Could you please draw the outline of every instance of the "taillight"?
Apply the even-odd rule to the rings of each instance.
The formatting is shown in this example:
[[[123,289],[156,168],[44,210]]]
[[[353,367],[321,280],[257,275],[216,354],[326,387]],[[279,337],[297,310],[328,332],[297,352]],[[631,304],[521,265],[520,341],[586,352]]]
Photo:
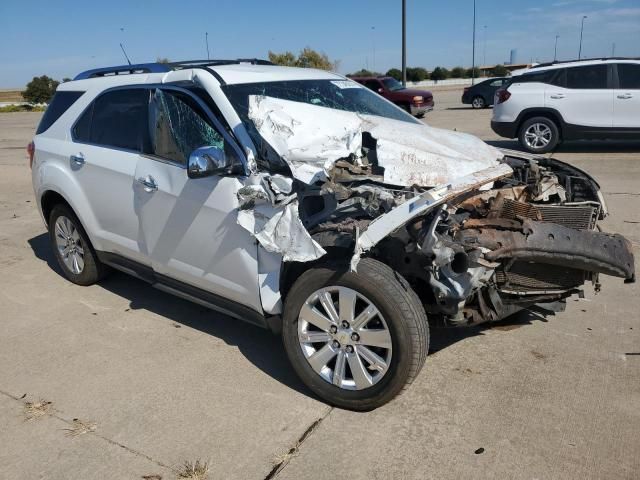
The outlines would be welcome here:
[[[498,104],[503,103],[507,101],[511,96],[511,94],[508,90],[504,89],[498,89],[496,93],[497,102],[495,103]]]
[[[32,168],[35,150],[35,145],[33,141],[31,141],[27,146],[27,151],[29,158],[29,162],[30,168]]]

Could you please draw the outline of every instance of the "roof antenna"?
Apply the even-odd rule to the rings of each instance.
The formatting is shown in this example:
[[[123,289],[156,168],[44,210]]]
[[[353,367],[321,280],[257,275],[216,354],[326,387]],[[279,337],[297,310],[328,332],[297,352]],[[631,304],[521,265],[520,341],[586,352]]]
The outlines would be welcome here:
[[[119,44],[121,48],[128,63],[128,65],[132,65],[130,60],[124,48],[122,43]]]

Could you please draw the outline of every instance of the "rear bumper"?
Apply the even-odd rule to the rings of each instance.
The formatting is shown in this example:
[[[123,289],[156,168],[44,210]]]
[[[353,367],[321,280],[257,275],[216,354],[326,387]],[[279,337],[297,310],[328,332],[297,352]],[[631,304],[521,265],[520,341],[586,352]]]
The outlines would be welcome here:
[[[513,138],[517,137],[517,122],[498,122],[491,120],[491,126],[492,130],[497,134],[502,137],[509,138]]]

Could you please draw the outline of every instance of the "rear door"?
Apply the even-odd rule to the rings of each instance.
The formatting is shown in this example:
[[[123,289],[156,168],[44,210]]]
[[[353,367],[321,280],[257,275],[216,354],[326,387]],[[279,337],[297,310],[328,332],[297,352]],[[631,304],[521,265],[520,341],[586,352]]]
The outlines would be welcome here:
[[[153,269],[156,273],[234,301],[261,312],[258,284],[257,255],[257,241],[237,223],[238,191],[244,184],[245,177],[238,175],[213,176],[197,179],[187,178],[187,159],[192,151],[202,146],[217,146],[239,162],[241,153],[201,101],[185,90],[168,88],[153,90],[149,110],[150,130],[149,153],[141,156],[135,170],[134,200],[135,210],[139,223],[138,243],[151,260]]]
[[[614,127],[632,128],[640,129],[640,64],[628,63],[620,63],[616,65],[618,82],[614,91]]]
[[[82,114],[71,130],[73,142],[65,142],[65,148],[72,170],[85,194],[98,225],[98,230],[91,233],[99,239],[104,250],[120,254],[148,265],[148,261],[138,243],[138,223],[134,205],[134,174],[146,133],[149,89],[128,87],[107,91],[95,99]]]
[[[609,65],[605,64],[591,65],[565,68],[554,79],[553,84],[547,84],[545,91],[545,102],[546,106],[553,108],[560,112],[565,122],[572,125],[599,128],[611,128],[613,124],[613,94],[612,75]]]

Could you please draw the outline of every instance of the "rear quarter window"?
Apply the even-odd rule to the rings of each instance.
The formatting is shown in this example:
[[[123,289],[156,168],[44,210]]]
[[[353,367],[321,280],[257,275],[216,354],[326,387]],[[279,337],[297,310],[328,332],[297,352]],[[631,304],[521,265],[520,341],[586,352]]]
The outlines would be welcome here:
[[[36,134],[40,134],[46,131],[85,93],[82,91],[57,91],[54,95],[45,112],[36,130]]]
[[[619,81],[619,88],[624,89],[640,89],[640,64],[618,64],[617,66]]]

